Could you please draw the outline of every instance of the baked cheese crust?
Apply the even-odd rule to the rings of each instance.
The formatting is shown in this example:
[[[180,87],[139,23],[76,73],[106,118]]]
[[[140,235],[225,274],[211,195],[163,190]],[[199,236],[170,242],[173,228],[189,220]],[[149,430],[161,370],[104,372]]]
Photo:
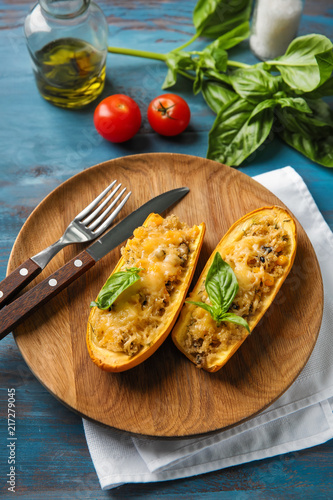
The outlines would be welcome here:
[[[126,246],[122,248],[122,255],[123,263],[117,271],[133,267],[140,268],[140,279],[119,296],[109,310],[102,310],[95,307],[90,322],[92,329],[92,340],[97,347],[133,356],[154,342],[164,328],[166,323],[174,313],[174,304],[181,290],[189,268],[192,264],[191,257],[196,248],[199,231],[198,226],[189,227],[174,215],[169,216],[164,219],[155,213],[149,220],[146,226],[141,226],[134,231],[134,237],[127,242]]]

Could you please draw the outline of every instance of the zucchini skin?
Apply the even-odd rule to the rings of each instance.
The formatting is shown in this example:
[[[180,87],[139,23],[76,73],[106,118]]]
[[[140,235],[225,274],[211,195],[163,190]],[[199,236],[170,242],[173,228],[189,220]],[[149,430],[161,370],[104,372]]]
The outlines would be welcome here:
[[[172,306],[174,310],[165,325],[164,329],[158,337],[149,347],[144,347],[138,354],[131,356],[121,352],[116,352],[97,346],[93,340],[93,316],[95,307],[92,308],[90,312],[87,326],[86,341],[88,352],[93,362],[100,368],[105,371],[112,372],[120,372],[128,370],[140,364],[152,355],[170,334],[186,296],[189,287],[193,277],[203,241],[205,230],[205,224],[201,223],[198,227],[199,231],[195,241],[195,250],[192,252],[190,265],[187,268],[184,281],[183,281],[175,302]],[[121,269],[125,262],[122,256],[111,274],[113,274]],[[142,226],[147,226],[151,220],[159,216],[156,214],[150,214]]]
[[[245,215],[234,223],[220,241],[209,258],[189,298],[191,300],[198,300],[198,295],[200,288],[202,291],[205,278],[214,258],[216,252],[223,254],[230,245],[242,237],[242,233],[247,226],[254,220],[261,220],[264,216],[275,213],[277,214],[278,220],[288,225],[287,232],[290,239],[290,250],[287,264],[283,268],[283,273],[274,284],[268,297],[265,297],[266,303],[259,309],[258,313],[247,319],[251,333],[255,327],[266,312],[273,301],[290,271],[294,262],[297,246],[297,231],[296,222],[288,211],[281,207],[276,206],[261,207]],[[177,348],[193,363],[198,366],[194,357],[185,343],[187,332],[192,320],[192,313],[196,306],[186,303],[183,307],[179,318],[172,332],[172,339]],[[221,369],[239,348],[245,340],[249,334],[244,327],[243,337],[227,349],[225,349],[216,355],[214,363],[209,363],[203,364],[202,368],[206,371],[211,372],[215,372]]]

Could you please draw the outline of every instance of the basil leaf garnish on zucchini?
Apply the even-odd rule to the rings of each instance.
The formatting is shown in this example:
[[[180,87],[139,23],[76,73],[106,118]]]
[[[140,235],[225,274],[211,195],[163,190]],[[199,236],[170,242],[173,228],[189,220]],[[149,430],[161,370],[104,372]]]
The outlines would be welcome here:
[[[209,312],[214,320],[219,324],[222,322],[231,322],[244,327],[250,333],[249,326],[245,319],[233,313],[228,312],[234,298],[238,291],[239,287],[235,274],[230,265],[223,260],[219,252],[216,252],[214,259],[206,277],[205,284],[205,288],[212,305],[206,303],[187,300],[186,302],[193,304],[202,308]]]
[[[127,269],[124,271],[120,271],[115,273],[110,276],[102,288],[96,300],[90,303],[90,308],[95,306],[103,310],[109,309],[122,292],[128,288],[133,284],[140,279],[139,271],[142,269],[133,267]]]

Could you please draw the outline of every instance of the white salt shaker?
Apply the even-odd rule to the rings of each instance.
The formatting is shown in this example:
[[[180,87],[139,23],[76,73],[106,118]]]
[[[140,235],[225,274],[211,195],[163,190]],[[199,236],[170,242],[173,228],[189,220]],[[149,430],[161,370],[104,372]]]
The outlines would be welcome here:
[[[297,33],[303,8],[303,4],[302,0],[257,0],[253,16],[250,40],[250,47],[253,53],[261,60],[266,60],[275,58],[284,54],[291,41],[294,39]]]

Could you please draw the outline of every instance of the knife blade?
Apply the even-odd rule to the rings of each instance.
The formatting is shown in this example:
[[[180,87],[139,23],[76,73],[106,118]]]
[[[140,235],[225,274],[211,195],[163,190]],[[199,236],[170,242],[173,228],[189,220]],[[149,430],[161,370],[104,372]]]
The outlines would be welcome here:
[[[151,212],[161,213],[172,206],[186,195],[190,190],[185,187],[181,187],[161,194],[150,200],[134,211],[86,249],[48,277],[6,306],[0,312],[0,340],[2,339],[24,320],[39,308],[50,300],[88,270],[99,260],[131,236],[135,228],[141,225]]]

